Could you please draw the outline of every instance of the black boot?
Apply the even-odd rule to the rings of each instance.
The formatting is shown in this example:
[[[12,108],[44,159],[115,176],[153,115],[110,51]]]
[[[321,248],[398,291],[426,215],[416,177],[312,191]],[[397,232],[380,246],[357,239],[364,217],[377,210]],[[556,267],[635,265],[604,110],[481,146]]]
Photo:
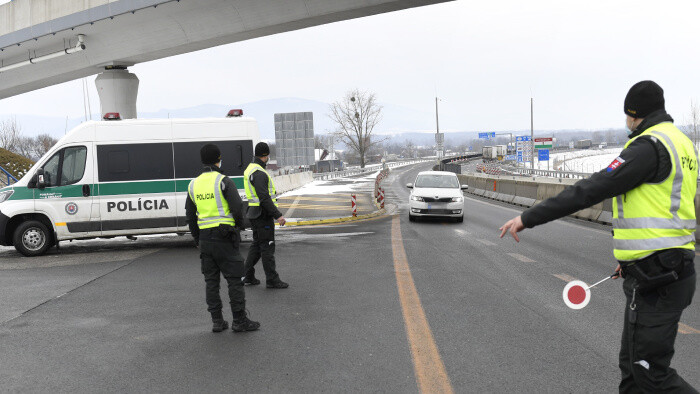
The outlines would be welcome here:
[[[260,280],[255,277],[254,274],[250,274],[252,275],[246,275],[243,280],[244,285],[258,285],[261,283]]]
[[[212,320],[213,324],[212,328],[212,332],[221,332],[224,330],[228,329],[228,324],[223,318],[222,311],[217,311],[219,312],[214,312],[210,315],[212,315]]]
[[[233,312],[232,331],[237,332],[254,331],[259,329],[260,323],[248,319],[247,314],[245,310]]]
[[[276,279],[278,280],[271,281],[267,281],[266,286],[267,288],[278,289],[284,289],[289,287],[289,284],[280,280],[281,279]]]

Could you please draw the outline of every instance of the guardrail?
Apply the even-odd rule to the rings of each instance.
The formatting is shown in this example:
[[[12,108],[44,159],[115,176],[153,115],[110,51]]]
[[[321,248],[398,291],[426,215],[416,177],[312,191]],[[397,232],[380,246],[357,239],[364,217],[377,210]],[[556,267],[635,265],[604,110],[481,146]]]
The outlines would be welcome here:
[[[538,176],[550,177],[555,178],[568,178],[581,179],[590,177],[592,173],[573,172],[550,170],[546,170],[523,168],[519,168],[513,167],[508,169],[510,173],[515,173],[523,175]]]

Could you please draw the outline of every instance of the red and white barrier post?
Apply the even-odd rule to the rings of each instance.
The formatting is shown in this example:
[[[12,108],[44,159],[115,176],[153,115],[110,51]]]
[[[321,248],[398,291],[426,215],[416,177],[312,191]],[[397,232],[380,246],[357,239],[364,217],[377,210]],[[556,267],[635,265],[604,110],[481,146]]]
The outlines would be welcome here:
[[[380,207],[383,208],[384,208],[384,198],[385,200],[384,192],[383,188],[380,187],[379,189],[379,193]]]
[[[352,215],[353,217],[357,217],[357,212],[356,195],[352,193],[351,197]]]

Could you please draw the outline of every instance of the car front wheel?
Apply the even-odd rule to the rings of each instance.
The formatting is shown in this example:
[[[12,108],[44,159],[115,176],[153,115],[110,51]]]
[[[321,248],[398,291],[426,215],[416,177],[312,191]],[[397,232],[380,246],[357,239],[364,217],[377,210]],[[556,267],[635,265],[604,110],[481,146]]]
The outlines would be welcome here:
[[[32,220],[21,223],[16,229],[13,236],[13,243],[17,251],[28,257],[36,256],[44,254],[49,247],[51,242],[51,235],[48,228],[41,222],[35,220]]]

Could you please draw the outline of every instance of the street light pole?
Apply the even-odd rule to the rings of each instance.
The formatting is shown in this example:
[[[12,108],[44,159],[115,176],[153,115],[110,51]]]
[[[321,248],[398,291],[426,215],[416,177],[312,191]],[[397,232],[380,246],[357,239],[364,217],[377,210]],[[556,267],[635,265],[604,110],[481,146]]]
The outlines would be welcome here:
[[[534,169],[534,153],[535,155],[534,148],[534,100],[531,96],[531,139],[530,143],[531,147],[531,169],[535,170]]]

